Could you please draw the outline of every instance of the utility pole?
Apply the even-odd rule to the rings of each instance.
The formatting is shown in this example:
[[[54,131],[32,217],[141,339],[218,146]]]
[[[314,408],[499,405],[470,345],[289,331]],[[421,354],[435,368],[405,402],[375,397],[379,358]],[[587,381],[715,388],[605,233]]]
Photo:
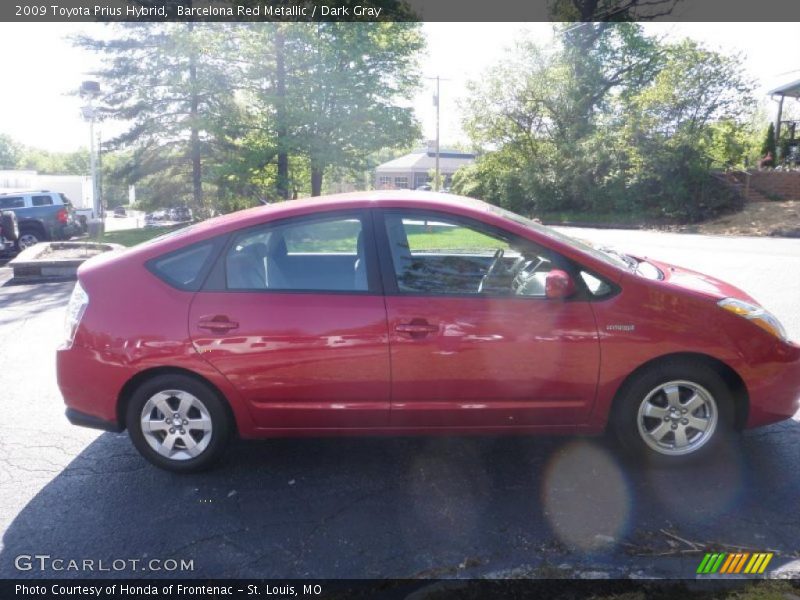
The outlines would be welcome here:
[[[435,95],[436,113],[436,131],[435,154],[435,168],[434,191],[439,191],[440,171],[440,78],[437,74],[436,79],[436,91]]]
[[[438,75],[435,77],[426,77],[426,79],[435,80],[436,84],[436,90],[433,98],[436,109],[436,127],[435,150],[435,175],[433,189],[435,191],[439,191],[440,183],[440,82],[449,80]]]
[[[87,100],[87,105],[81,108],[84,119],[89,122],[90,134],[90,164],[92,184],[93,200],[93,218],[97,220],[102,218],[102,207],[100,201],[99,191],[97,177],[97,163],[95,151],[95,142],[94,125],[96,117],[96,110],[92,101],[100,95],[100,87],[98,82],[92,81],[85,81],[81,83],[80,93],[81,97]]]

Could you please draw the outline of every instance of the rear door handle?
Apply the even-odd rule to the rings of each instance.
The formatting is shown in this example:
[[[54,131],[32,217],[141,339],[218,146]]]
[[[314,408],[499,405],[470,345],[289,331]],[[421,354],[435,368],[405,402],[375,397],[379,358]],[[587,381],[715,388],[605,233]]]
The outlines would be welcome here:
[[[394,327],[397,332],[410,334],[413,336],[423,336],[428,334],[437,332],[439,329],[438,325],[431,324],[423,319],[415,319],[408,323],[399,323]]]
[[[239,323],[231,320],[226,315],[216,315],[210,316],[201,317],[196,326],[201,329],[206,329],[215,332],[226,332],[235,329],[239,327]]]

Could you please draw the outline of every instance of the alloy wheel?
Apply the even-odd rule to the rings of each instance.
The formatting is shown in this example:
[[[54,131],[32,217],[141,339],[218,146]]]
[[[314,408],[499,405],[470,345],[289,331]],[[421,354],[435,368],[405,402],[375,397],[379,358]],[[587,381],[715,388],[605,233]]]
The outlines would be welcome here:
[[[204,452],[210,443],[213,432],[213,423],[207,408],[200,399],[188,392],[180,390],[165,390],[155,394],[148,399],[141,412],[140,421],[142,433],[149,446],[160,455],[171,460],[184,461],[195,458]]]
[[[661,384],[649,392],[639,406],[637,418],[638,431],[643,440],[650,448],[663,455],[676,456],[689,454],[698,450],[712,438],[717,427],[719,412],[713,395],[703,387],[691,381],[676,380]]]

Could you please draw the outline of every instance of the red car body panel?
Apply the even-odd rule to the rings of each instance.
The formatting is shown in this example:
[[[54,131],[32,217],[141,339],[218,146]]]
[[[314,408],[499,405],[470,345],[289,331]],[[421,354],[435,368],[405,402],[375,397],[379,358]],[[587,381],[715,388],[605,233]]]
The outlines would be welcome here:
[[[469,427],[538,426],[574,426],[586,421],[593,404],[599,366],[600,352],[596,324],[588,302],[554,302],[539,298],[453,298],[386,296],[390,336],[392,375],[392,425],[398,427],[448,426]],[[398,326],[423,321],[436,329],[423,335],[398,331]]]
[[[200,223],[168,238],[92,259],[79,268],[79,279],[90,300],[71,347],[58,350],[58,382],[67,406],[84,414],[121,425],[119,405],[129,386],[154,369],[177,368],[196,374],[214,385],[229,403],[241,437],[362,433],[599,432],[604,430],[615,395],[625,378],[648,361],[675,354],[707,356],[726,365],[742,380],[748,400],[745,426],[754,427],[787,418],[797,411],[800,392],[800,346],[783,341],[716,305],[720,298],[733,297],[755,302],[741,290],[708,276],[649,260],[664,272],[664,280],[649,280],[602,261],[560,240],[500,216],[478,201],[453,196],[403,191],[341,195],[256,208]],[[379,207],[434,210],[479,220],[545,246],[619,286],[619,293],[598,301],[547,300],[538,298],[428,297],[374,294],[178,291],[147,270],[146,261],[181,247],[269,221],[315,213]],[[201,320],[225,315],[240,326],[227,334],[198,328]]]
[[[390,370],[384,301],[381,296],[230,292],[218,293],[198,292],[192,304],[189,319],[189,332],[199,353],[238,389],[248,408],[255,426],[263,428],[384,427],[389,424],[390,390]],[[219,315],[222,309],[240,324],[234,333],[217,333],[197,328],[202,317]]]

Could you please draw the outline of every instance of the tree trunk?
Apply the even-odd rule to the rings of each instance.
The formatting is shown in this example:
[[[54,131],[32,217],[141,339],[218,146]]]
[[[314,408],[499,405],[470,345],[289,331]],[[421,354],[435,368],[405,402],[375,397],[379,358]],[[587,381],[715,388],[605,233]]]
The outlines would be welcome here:
[[[320,196],[322,187],[324,169],[320,167],[311,167],[311,196]]]
[[[289,166],[288,155],[288,135],[286,119],[286,91],[285,86],[286,82],[285,55],[285,39],[282,25],[278,23],[275,33],[276,70],[276,118],[277,126],[276,130],[278,151],[277,160],[277,178],[276,185],[278,196],[285,200],[289,198],[289,181],[288,170]]]
[[[203,205],[202,174],[201,165],[201,149],[198,120],[199,114],[199,102],[197,85],[197,68],[195,51],[193,45],[190,49],[189,68],[190,102],[190,151],[192,167],[192,182],[194,206],[198,209],[202,209]],[[190,34],[190,42],[192,45],[191,34],[194,30],[194,23],[189,21],[188,26]]]

